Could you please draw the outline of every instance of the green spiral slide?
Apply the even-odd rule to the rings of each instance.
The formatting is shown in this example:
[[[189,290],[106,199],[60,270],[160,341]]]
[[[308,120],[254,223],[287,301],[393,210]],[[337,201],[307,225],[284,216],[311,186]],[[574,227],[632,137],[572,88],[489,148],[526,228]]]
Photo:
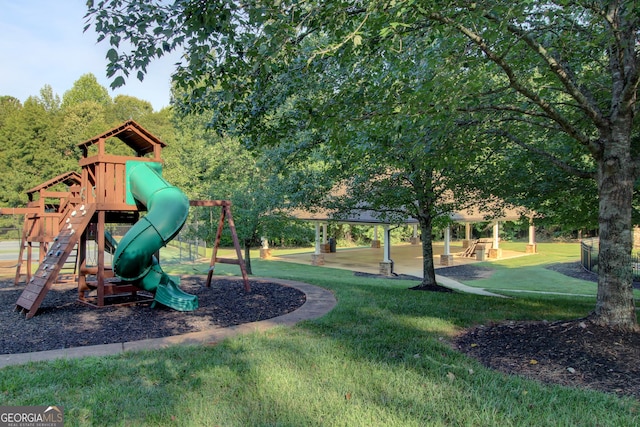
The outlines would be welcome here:
[[[183,192],[163,179],[161,175],[161,164],[153,162],[131,161],[126,163],[127,175],[127,198],[130,203],[135,203],[142,209],[146,208],[147,212],[123,237],[118,244],[113,259],[113,266],[115,274],[122,279],[133,283],[145,290],[155,294],[154,304],[157,302],[179,311],[193,311],[199,306],[197,296],[186,293],[179,288],[179,277],[167,275],[161,268],[154,254],[176,236],[186,221],[189,208],[189,201]]]

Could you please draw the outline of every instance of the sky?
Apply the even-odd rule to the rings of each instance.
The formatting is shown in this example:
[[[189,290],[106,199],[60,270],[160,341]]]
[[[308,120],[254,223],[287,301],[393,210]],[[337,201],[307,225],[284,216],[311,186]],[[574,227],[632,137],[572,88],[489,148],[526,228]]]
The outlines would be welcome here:
[[[86,8],[86,0],[0,0],[0,96],[12,96],[23,102],[30,96],[39,96],[42,88],[46,85],[52,86],[53,93],[62,97],[83,74],[92,73],[99,83],[107,89],[112,97],[121,94],[132,96],[150,102],[156,112],[169,105],[170,100],[170,79],[179,55],[154,60],[148,68],[143,83],[132,72],[124,85],[114,91],[110,87],[111,80],[106,77],[106,53],[109,49],[108,40],[96,44],[97,36],[92,30],[84,32]]]

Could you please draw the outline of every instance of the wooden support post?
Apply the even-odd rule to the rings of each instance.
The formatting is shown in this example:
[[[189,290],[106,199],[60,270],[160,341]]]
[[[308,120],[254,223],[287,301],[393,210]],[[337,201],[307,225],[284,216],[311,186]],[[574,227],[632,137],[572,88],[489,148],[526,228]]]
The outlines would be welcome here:
[[[86,264],[87,252],[87,244],[89,233],[90,224],[85,230],[82,235],[78,244],[77,249],[77,258],[76,265],[78,269],[78,276],[77,280],[78,286],[78,300],[84,301],[85,297],[85,292],[88,288],[86,284],[86,272],[82,270],[85,269]]]
[[[245,263],[243,258],[239,241],[231,212],[231,201],[227,200],[193,200],[189,202],[191,206],[199,206],[214,207],[219,206],[222,208],[211,258],[207,278],[206,286],[210,287],[216,263],[234,264],[239,265],[244,283],[244,287],[247,292],[251,292]],[[217,258],[217,253],[220,243],[221,237],[225,222],[225,220],[228,222],[237,257],[237,259],[221,258]]]
[[[104,300],[105,296],[104,281],[104,266],[105,234],[105,210],[99,210],[97,217],[96,237],[97,241],[98,249],[97,257],[98,255],[97,264],[98,268],[97,277],[97,302],[99,307],[103,307],[105,302]]]

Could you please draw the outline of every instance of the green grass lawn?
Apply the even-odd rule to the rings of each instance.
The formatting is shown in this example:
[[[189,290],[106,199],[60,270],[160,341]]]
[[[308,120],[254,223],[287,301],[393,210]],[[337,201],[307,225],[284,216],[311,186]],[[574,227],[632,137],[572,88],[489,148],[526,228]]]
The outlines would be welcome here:
[[[578,295],[597,296],[597,287],[596,283],[571,278],[557,273],[544,267],[550,264],[575,262],[579,260],[580,252],[580,247],[578,243],[542,243],[538,245],[538,254],[476,264],[495,271],[490,278],[467,281],[462,282],[468,285],[494,291],[501,291],[506,294],[513,295],[512,291],[521,292],[550,292]],[[524,252],[524,243],[501,243],[502,248]]]
[[[504,320],[556,320],[583,317],[595,307],[594,297],[524,293],[508,299],[457,293],[452,294],[409,291],[417,282],[355,277],[350,271],[255,259],[253,265],[255,275],[297,280],[328,288],[336,295],[339,304],[322,319],[231,338],[215,345],[177,347],[161,350],[128,353],[118,356],[36,363],[0,369],[0,405],[63,405],[65,412],[65,426],[404,426],[591,426],[628,426],[640,424],[640,401],[597,392],[550,386],[488,370],[474,360],[451,349],[448,342],[466,326]],[[503,263],[492,263],[495,289],[501,289],[549,263],[575,258],[568,249],[555,246],[540,247],[541,254]],[[206,272],[206,263],[164,267],[171,273]],[[541,278],[561,286],[566,277],[550,271],[548,277],[539,272]],[[215,273],[239,275],[238,266],[218,265]]]

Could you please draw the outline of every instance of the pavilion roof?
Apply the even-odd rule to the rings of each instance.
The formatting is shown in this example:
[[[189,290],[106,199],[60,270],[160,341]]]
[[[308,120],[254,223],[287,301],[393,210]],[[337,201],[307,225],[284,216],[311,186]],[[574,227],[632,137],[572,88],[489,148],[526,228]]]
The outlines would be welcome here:
[[[290,210],[290,215],[299,220],[326,222],[338,222],[356,224],[366,224],[370,225],[385,224],[390,224],[390,221],[381,219],[381,214],[375,211],[366,209],[357,209],[352,211],[348,214],[342,214],[338,215],[334,212],[326,209],[307,210],[303,209]],[[518,207],[503,206],[497,207],[492,205],[490,209],[484,208],[479,204],[475,207],[450,213],[450,218],[455,222],[466,223],[470,223],[490,221],[515,221],[532,214],[525,209]],[[411,217],[401,222],[407,224],[414,224],[419,223],[417,219]]]

